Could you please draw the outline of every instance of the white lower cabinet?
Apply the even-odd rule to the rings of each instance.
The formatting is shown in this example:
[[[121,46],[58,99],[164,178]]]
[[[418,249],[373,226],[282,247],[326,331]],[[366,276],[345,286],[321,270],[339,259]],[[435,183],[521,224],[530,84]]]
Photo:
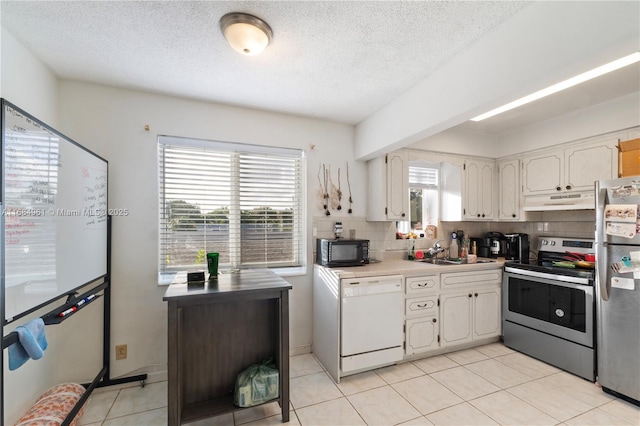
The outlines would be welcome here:
[[[471,343],[476,340],[482,340],[497,337],[501,334],[501,286],[502,273],[501,269],[468,272],[445,273],[424,277],[416,277],[406,278],[405,313],[405,355],[425,353],[443,348],[451,348]],[[417,286],[426,282],[430,285]]]
[[[405,354],[408,355],[424,352],[439,348],[439,325],[436,312],[435,314],[423,317],[406,320],[406,337]]]
[[[478,339],[499,336],[501,333],[501,288],[489,288],[474,291],[473,304],[473,338]]]
[[[416,277],[406,277],[405,282],[405,355],[410,355],[430,351],[439,347],[439,307],[438,292],[440,287],[439,274]]]
[[[442,335],[441,342],[442,347],[462,344],[471,341],[473,337],[472,328],[472,299],[466,292],[459,294],[453,294],[441,295],[442,322],[441,327],[441,331]]]

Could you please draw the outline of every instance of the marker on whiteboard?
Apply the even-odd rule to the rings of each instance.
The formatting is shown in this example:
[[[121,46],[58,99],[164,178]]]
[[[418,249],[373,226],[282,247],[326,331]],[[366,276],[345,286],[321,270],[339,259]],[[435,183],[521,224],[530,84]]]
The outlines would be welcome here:
[[[73,307],[68,309],[64,311],[59,314],[59,317],[65,317],[65,316],[70,314],[76,311],[78,309],[75,306]]]

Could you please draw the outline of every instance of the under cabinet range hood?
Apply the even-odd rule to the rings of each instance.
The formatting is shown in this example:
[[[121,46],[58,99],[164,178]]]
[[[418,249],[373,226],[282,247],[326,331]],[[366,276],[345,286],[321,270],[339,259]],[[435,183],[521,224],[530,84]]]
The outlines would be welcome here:
[[[524,211],[549,211],[572,210],[578,210],[595,209],[595,195],[593,191],[581,192],[562,194],[541,195],[529,196],[524,196]]]

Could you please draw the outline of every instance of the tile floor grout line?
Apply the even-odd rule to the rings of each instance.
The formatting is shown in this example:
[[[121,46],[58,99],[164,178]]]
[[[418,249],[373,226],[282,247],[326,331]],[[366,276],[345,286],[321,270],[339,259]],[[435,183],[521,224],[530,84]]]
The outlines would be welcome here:
[[[109,417],[109,415],[113,408],[119,396],[122,389],[118,389],[114,399],[113,398],[113,402],[110,405],[101,424],[102,426],[106,422]]]

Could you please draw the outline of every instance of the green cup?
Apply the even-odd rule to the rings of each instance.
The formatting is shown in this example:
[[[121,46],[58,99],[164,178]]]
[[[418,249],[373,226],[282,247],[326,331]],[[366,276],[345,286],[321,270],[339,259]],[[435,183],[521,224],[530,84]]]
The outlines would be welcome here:
[[[211,253],[207,253],[206,258],[207,256],[207,261],[208,271],[210,275],[210,277],[217,277],[218,271],[218,267],[219,253],[213,252]]]

